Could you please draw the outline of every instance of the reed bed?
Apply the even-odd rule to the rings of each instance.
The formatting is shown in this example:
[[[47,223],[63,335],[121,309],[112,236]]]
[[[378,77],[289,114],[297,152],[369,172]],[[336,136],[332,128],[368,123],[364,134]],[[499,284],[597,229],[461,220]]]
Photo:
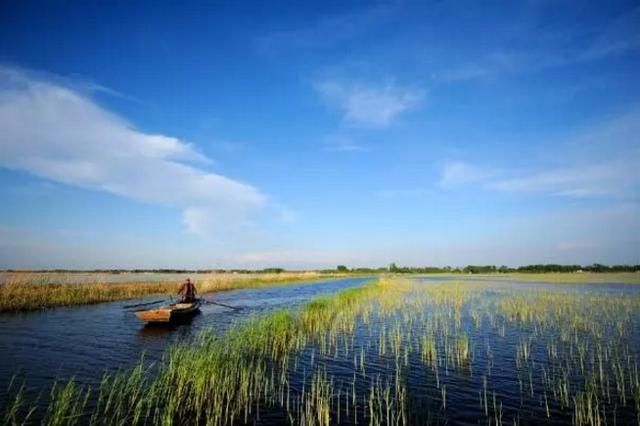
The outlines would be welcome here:
[[[624,284],[640,284],[640,273],[636,272],[601,272],[597,273],[589,272],[576,272],[574,273],[566,272],[564,273],[508,273],[500,276],[506,279],[517,281],[530,281],[535,282],[579,284],[605,284],[609,283]]]
[[[4,279],[4,283],[0,285],[0,312],[9,312],[37,310],[59,306],[90,304],[139,298],[152,295],[168,295],[177,293],[181,281],[141,281],[116,283],[102,282],[71,283],[69,277],[63,274],[41,274],[15,273]],[[344,274],[333,274],[313,272],[284,272],[280,273],[256,273],[248,274],[216,273],[197,276],[196,284],[199,293],[206,293],[243,288],[254,288],[317,280],[323,278],[343,278]],[[97,280],[102,277],[97,275]]]
[[[356,424],[382,425],[435,424],[466,422],[498,425],[505,424],[640,425],[640,294],[566,291],[544,288],[524,290],[515,285],[463,282],[421,285],[406,279],[384,277],[365,286],[316,299],[297,310],[281,310],[234,327],[221,337],[207,330],[191,341],[172,345],[159,365],[148,365],[142,360],[134,369],[106,377],[95,391],[70,382],[53,389],[50,403],[43,408],[26,403],[20,390],[5,411],[5,419],[19,423],[28,415],[46,424],[214,424],[285,423],[301,425]]]

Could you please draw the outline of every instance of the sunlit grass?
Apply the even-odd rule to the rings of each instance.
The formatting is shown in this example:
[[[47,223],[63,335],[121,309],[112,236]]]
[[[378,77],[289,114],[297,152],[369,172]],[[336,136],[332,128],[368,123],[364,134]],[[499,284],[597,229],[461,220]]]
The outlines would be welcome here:
[[[93,424],[222,424],[253,423],[270,410],[278,412],[291,424],[320,425],[343,422],[374,425],[446,423],[453,410],[464,410],[484,424],[540,423],[556,417],[574,425],[640,424],[640,380],[636,329],[639,325],[640,295],[568,291],[544,288],[522,290],[519,286],[466,282],[420,285],[405,279],[384,277],[368,285],[315,299],[298,310],[280,310],[237,326],[220,336],[204,330],[193,341],[173,344],[155,369],[141,361],[134,369],[104,378],[101,386],[90,395],[99,402],[90,409],[84,408],[89,390],[69,383],[54,392],[43,422],[52,424],[59,419],[77,419],[80,413]],[[506,407],[504,389],[494,381],[507,373],[519,388],[520,408]],[[20,392],[6,411],[5,418],[19,419],[28,406]],[[478,402],[461,407],[451,400],[451,391],[466,392]],[[335,362],[353,366],[345,375],[332,368]],[[416,374],[427,387],[415,390]],[[502,353],[495,354],[494,346],[502,345]],[[499,354],[502,364],[494,364]]]
[[[616,283],[623,284],[640,284],[640,273],[635,272],[601,273],[584,272],[584,273],[577,272],[573,273],[513,273],[500,275],[508,280],[556,283],[589,284]]]
[[[590,284],[607,284],[611,283],[622,284],[640,284],[640,272],[570,272],[526,273],[518,272],[513,273],[476,274],[448,273],[418,274],[415,275],[436,278],[447,278],[463,280],[470,278],[476,280],[480,279],[495,280],[518,281],[553,283]]]
[[[152,295],[169,295],[177,293],[180,281],[162,282],[155,281],[145,282],[107,283],[103,282],[77,283],[68,283],[62,274],[34,274],[16,273],[0,285],[0,311],[16,311],[35,310],[59,306],[78,305],[139,298]],[[340,274],[322,274],[314,272],[306,272],[298,273],[284,272],[277,273],[233,274],[229,273],[211,274],[198,277],[196,284],[199,293],[205,293],[242,288],[265,287],[303,281],[344,276]]]

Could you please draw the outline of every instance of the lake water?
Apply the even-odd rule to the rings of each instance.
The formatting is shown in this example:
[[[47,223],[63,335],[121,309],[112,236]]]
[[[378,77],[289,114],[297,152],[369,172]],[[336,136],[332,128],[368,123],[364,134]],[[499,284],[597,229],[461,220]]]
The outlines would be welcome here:
[[[157,360],[170,342],[190,337],[205,326],[217,333],[222,333],[232,324],[274,309],[295,307],[318,295],[335,293],[346,288],[362,285],[369,278],[356,278],[312,282],[257,289],[242,289],[204,295],[204,298],[241,308],[237,311],[213,305],[202,305],[200,314],[194,317],[191,322],[173,327],[149,327],[122,306],[162,299],[157,296],[141,299],[82,306],[64,307],[43,311],[12,314],[0,314],[0,405],[4,405],[8,397],[7,388],[14,374],[19,381],[26,380],[31,396],[35,396],[41,391],[47,392],[54,380],[63,380],[73,377],[80,383],[97,385],[105,371],[123,369],[136,363],[144,352],[146,360]]]
[[[366,424],[379,412],[376,421],[395,423],[388,413],[400,412],[399,406],[404,404],[407,424],[555,424],[640,424],[640,286],[621,284],[558,284],[478,280],[473,277],[466,281],[473,289],[461,289],[461,298],[456,301],[453,294],[443,302],[436,300],[442,291],[423,294],[421,290],[407,294],[401,304],[391,310],[382,308],[386,301],[373,301],[373,307],[357,317],[354,329],[343,341],[339,336],[323,355],[316,346],[297,355],[287,380],[298,394],[313,381],[314,375],[325,374],[334,395],[331,407],[333,420],[345,424]],[[437,348],[436,361],[431,365],[423,358],[424,336],[430,337]],[[276,408],[261,418],[264,424],[275,424],[286,419]],[[358,395],[350,411],[335,402],[336,395]],[[449,279],[420,278],[413,280],[426,287],[454,281]],[[466,342],[468,356],[462,361],[455,359],[459,342]],[[595,407],[587,420],[579,417],[586,407]],[[514,315],[510,316],[510,301],[515,301]],[[561,401],[563,389],[567,392],[566,402]]]
[[[587,371],[595,366],[593,352],[600,341],[608,347],[607,357],[614,358],[618,347],[625,350],[623,381],[628,402],[622,403],[614,389],[608,401],[600,401],[606,424],[636,424],[639,418],[633,395],[640,399],[640,391],[634,390],[632,382],[640,351],[640,312],[630,311],[624,302],[640,298],[640,286],[617,284],[550,284],[478,280],[470,279],[479,288],[464,303],[459,311],[458,325],[452,328],[453,310],[445,304],[443,310],[429,300],[409,315],[404,308],[382,316],[374,307],[369,314],[358,317],[352,336],[324,355],[312,345],[293,357],[289,378],[292,394],[303,392],[317,372],[325,372],[340,395],[353,392],[359,397],[351,410],[332,402],[332,421],[348,424],[368,424],[372,389],[393,390],[399,380],[406,391],[410,424],[488,424],[500,417],[504,424],[570,424],[574,421],[572,407],[562,407],[553,394],[565,371],[571,397],[580,397],[579,391],[585,385],[583,374],[578,369],[578,350],[586,350]],[[146,327],[122,306],[138,302],[131,301],[55,309],[41,312],[0,315],[0,402],[8,400],[7,386],[13,375],[29,384],[28,399],[48,390],[54,380],[75,377],[79,383],[97,385],[104,372],[126,368],[137,362],[142,353],[148,361],[158,360],[169,343],[190,337],[205,327],[222,334],[231,324],[280,308],[294,308],[319,295],[334,294],[344,289],[364,284],[368,278],[353,278],[267,288],[239,290],[207,295],[209,299],[241,308],[235,311],[212,305],[204,305],[201,313],[189,323],[170,327]],[[590,334],[588,325],[577,321],[575,337],[562,334],[569,323],[510,320],[499,310],[501,301],[521,298],[533,304],[540,294],[547,298],[565,297],[569,304],[556,312],[550,307],[550,318],[564,318],[567,309],[579,309],[574,312],[583,322],[579,308],[587,310],[583,316],[601,326],[596,336]],[[440,351],[436,368],[429,368],[421,355],[421,339],[435,325],[434,340]],[[469,339],[469,359],[458,366],[441,351],[461,336]],[[280,424],[287,419],[281,408],[267,409],[253,422],[261,424]],[[400,336],[398,353],[407,360],[401,362],[390,348],[396,329]],[[416,282],[423,286],[437,285],[447,279],[417,278]],[[516,349],[527,343],[531,352],[526,361],[520,360]],[[618,316],[624,317],[625,332],[621,337],[615,334]],[[614,386],[614,374],[606,363],[607,386]],[[556,359],[551,356],[553,349],[561,353]]]

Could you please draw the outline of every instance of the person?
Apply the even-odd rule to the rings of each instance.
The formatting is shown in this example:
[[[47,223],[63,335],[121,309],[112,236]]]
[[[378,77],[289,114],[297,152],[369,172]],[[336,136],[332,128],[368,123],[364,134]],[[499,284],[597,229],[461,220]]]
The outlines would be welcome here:
[[[182,296],[182,303],[191,303],[195,301],[197,292],[196,288],[193,282],[188,277],[177,294]]]

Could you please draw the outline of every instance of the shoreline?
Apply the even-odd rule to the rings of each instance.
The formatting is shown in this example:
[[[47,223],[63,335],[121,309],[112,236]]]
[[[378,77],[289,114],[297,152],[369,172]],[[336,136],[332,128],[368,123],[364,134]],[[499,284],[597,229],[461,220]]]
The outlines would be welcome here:
[[[33,283],[23,280],[17,279],[0,285],[0,314],[35,311],[67,306],[86,305],[136,299],[156,295],[172,295],[178,292],[181,280],[166,281],[136,281],[119,283],[99,282],[75,283],[60,283],[50,282]],[[245,274],[240,275],[230,274],[211,274],[206,277],[200,277],[196,283],[199,295],[238,289],[268,287],[302,283],[307,281],[311,284],[316,281],[327,279],[356,278],[360,276],[355,274],[331,273],[307,273]]]
[[[182,280],[162,281],[158,280],[117,282],[104,282],[98,281],[82,283],[56,282],[60,278],[58,272],[48,275],[38,274],[34,282],[28,281],[31,275],[27,273],[15,273],[13,278],[0,285],[0,314],[43,310],[57,307],[94,304],[135,299],[156,295],[171,295],[176,293]],[[386,275],[401,277],[427,277],[465,280],[469,278],[479,279],[508,280],[519,282],[540,282],[554,284],[617,284],[640,285],[640,273],[629,272],[605,273],[516,273],[494,274],[445,274],[441,273],[427,274],[402,273],[398,274],[376,274],[312,272],[282,272],[280,273],[257,273],[249,274],[215,273],[196,278],[198,293],[205,294],[229,290],[277,286],[317,280]],[[97,273],[96,280],[101,277]]]

